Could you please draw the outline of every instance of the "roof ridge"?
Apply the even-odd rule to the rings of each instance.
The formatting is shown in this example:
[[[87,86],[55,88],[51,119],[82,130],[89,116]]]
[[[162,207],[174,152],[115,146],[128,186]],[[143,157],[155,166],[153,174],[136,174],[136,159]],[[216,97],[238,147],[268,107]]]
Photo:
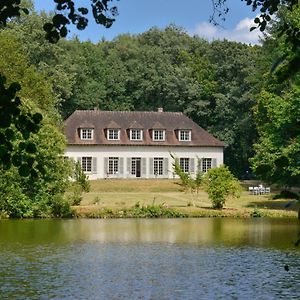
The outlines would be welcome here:
[[[184,114],[184,113],[179,111],[177,112],[165,111],[161,112],[155,111],[127,111],[123,110],[117,111],[106,110],[102,110],[96,109],[98,110],[90,109],[85,109],[87,110],[81,109],[77,109],[73,112],[96,112],[113,113],[148,113],[165,114]]]

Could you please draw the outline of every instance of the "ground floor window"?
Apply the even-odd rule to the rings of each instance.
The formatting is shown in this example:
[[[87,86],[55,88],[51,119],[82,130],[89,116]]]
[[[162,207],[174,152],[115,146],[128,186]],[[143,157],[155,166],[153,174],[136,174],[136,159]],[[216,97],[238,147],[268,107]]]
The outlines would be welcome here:
[[[181,168],[183,172],[187,173],[189,172],[190,160],[189,158],[180,158],[179,162],[180,164],[180,168]]]
[[[117,174],[119,171],[119,158],[117,157],[109,157],[108,162],[108,174]]]
[[[203,172],[207,172],[208,170],[212,168],[212,158],[203,158],[202,161],[202,170]]]
[[[163,175],[163,160],[165,159],[161,158],[154,158],[153,163],[153,169],[154,175]]]
[[[82,157],[81,162],[81,166],[83,171],[86,172],[91,172],[92,170],[92,157]]]

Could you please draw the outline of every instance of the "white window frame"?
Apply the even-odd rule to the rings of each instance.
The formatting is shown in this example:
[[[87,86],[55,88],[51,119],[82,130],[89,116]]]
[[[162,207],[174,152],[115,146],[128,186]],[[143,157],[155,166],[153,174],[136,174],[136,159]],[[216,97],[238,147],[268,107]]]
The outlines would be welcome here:
[[[143,133],[142,129],[130,129],[130,140],[137,141],[142,141],[143,139]]]
[[[80,136],[81,140],[93,140],[93,135],[94,131],[93,128],[81,128],[80,131]]]
[[[202,172],[206,172],[210,169],[212,168],[212,160],[213,162],[212,158],[202,158],[201,165],[202,163]]]
[[[111,175],[115,175],[119,173],[119,157],[109,157],[108,160],[108,164],[107,169],[108,167],[107,174]]]
[[[191,141],[191,130],[179,130],[179,141]]]
[[[110,140],[120,140],[120,129],[107,129],[107,139]]]
[[[92,157],[88,156],[86,157],[82,157],[81,160],[81,167],[83,172],[87,173],[91,173],[92,171]]]
[[[153,157],[153,175],[157,176],[164,175],[164,158],[159,157],[155,157],[154,159]]]
[[[152,134],[152,140],[155,141],[165,141],[165,130],[161,129],[153,129]]]
[[[186,173],[189,173],[190,169],[190,160],[191,162],[190,158],[183,157],[179,159],[179,164],[182,171]]]

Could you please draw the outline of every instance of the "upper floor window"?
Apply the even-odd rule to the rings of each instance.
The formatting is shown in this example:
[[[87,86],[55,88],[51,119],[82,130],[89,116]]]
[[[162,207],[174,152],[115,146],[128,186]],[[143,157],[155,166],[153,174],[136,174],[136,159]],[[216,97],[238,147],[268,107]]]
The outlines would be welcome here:
[[[118,129],[108,129],[107,134],[107,139],[110,140],[120,140],[120,130]]]
[[[179,133],[179,141],[191,141],[191,130],[180,130]]]
[[[165,130],[162,130],[154,129],[152,135],[153,142],[154,141],[164,141],[165,139]]]
[[[130,140],[134,140],[139,141],[143,140],[143,131],[140,129],[131,129],[130,132]]]
[[[82,130],[81,128],[80,134],[80,138],[83,140],[92,140],[93,138],[93,129],[91,128],[83,128]]]

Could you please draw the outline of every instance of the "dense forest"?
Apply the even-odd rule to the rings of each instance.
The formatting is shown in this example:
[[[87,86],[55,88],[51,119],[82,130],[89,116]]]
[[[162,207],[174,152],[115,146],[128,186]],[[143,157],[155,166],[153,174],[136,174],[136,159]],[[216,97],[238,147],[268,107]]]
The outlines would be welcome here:
[[[59,191],[63,192],[69,172],[59,157],[64,151],[64,138],[62,134],[63,122],[75,109],[90,109],[97,107],[102,110],[132,110],[155,111],[159,107],[163,107],[165,111],[182,111],[202,127],[226,143],[225,162],[233,173],[240,178],[252,173],[266,180],[287,185],[300,183],[299,86],[299,77],[297,73],[286,79],[285,64],[281,63],[272,74],[270,71],[276,60],[287,53],[292,52],[291,46],[284,41],[284,34],[279,36],[277,28],[281,18],[271,25],[260,45],[249,45],[225,40],[209,42],[199,37],[188,35],[184,29],[171,25],[164,29],[153,28],[146,32],[136,35],[123,34],[111,41],[103,40],[97,43],[83,42],[76,37],[69,39],[60,39],[58,43],[51,44],[46,40],[43,25],[51,19],[52,15],[44,12],[40,13],[35,12],[33,6],[28,2],[29,15],[23,14],[9,23],[5,28],[0,30],[0,73],[6,74],[7,84],[17,81],[23,86],[20,95],[25,102],[24,110],[40,112],[44,117],[41,130],[32,138],[39,146],[32,156],[31,175],[40,178],[32,183],[31,177],[22,176],[16,177],[15,171],[10,169],[5,173],[1,172],[0,184],[7,195],[8,188],[21,195],[20,186],[26,195],[23,202],[26,207],[26,197],[37,195],[45,200],[45,195],[56,195]],[[290,16],[298,23],[299,11],[295,10],[294,15]],[[8,187],[6,183],[9,176],[16,179],[10,181],[12,186]],[[41,159],[39,164],[33,162]]]

